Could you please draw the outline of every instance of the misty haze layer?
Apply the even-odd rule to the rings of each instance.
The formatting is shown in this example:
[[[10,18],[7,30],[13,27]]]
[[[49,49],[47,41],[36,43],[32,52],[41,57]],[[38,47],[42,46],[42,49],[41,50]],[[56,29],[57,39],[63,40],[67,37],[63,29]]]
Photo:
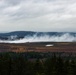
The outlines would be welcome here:
[[[46,33],[48,34],[44,33],[37,33],[35,31],[33,35],[33,32],[31,36],[30,34],[32,33],[29,34],[29,32],[26,36],[25,34],[23,38],[19,38],[19,36],[15,34],[13,35],[14,34],[9,35],[7,40],[0,39],[0,43],[21,43],[34,42],[76,42],[76,34],[74,33],[75,34],[69,33]],[[21,35],[21,34],[20,33],[20,35]]]

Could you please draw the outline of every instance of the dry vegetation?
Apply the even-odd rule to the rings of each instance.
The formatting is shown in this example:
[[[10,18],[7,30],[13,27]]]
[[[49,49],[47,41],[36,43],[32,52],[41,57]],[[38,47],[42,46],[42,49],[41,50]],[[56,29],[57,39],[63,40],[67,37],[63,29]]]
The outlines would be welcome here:
[[[17,44],[12,44],[4,43],[0,43],[0,52],[76,52],[76,43],[74,42],[72,43],[68,42],[70,43],[66,42],[57,42],[59,43],[53,42],[37,42],[35,43],[31,43]],[[53,44],[53,46],[47,46],[45,45],[50,45],[48,44]]]

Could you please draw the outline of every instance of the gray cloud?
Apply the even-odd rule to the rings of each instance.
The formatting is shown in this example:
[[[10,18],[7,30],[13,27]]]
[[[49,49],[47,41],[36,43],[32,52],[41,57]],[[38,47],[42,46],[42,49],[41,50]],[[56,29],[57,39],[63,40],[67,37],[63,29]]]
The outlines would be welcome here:
[[[76,16],[76,0],[0,0],[0,31],[4,31],[19,30],[27,30],[42,31],[76,31],[75,28],[76,30],[76,20],[75,22]]]
[[[24,0],[5,0],[3,1],[9,5],[12,5],[13,6],[18,4],[22,2]]]

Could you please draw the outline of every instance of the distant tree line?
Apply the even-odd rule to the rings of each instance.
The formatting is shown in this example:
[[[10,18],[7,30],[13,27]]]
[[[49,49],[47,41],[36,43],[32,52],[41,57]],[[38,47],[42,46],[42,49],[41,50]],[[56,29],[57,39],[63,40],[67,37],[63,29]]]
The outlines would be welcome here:
[[[0,53],[0,75],[76,75],[76,60],[74,57],[73,59],[68,56],[69,57],[65,59],[62,57],[60,56],[62,55],[56,56],[55,52],[54,55],[53,53],[51,57],[46,58],[42,58],[39,56],[38,56],[37,52],[36,54],[34,53],[29,53],[30,57],[24,53],[23,54],[21,53]],[[35,56],[35,58],[31,58],[34,56]]]

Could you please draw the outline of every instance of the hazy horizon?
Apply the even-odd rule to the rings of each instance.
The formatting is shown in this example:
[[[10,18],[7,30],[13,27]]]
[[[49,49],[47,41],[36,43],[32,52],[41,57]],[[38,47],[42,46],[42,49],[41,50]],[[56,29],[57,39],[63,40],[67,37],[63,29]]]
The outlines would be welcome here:
[[[65,33],[76,33],[76,31],[38,31],[26,30],[28,31],[24,30],[15,30],[17,31],[13,30],[15,31],[0,31],[0,33],[4,33],[17,32],[44,32],[42,33],[47,32],[52,32]]]

